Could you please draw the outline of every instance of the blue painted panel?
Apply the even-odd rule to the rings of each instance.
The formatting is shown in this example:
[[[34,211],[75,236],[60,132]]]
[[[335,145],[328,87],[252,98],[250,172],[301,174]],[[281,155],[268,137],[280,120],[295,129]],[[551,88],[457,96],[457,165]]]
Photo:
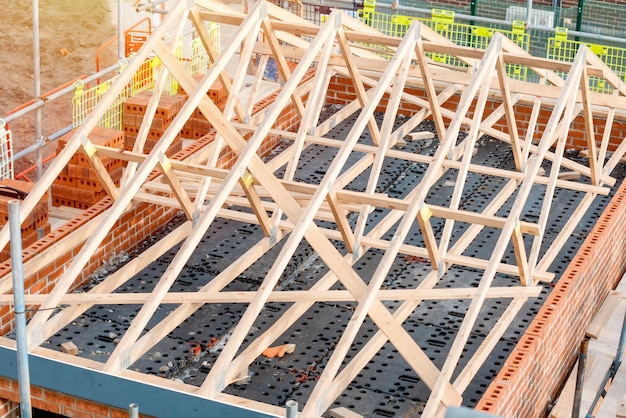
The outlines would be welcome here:
[[[158,417],[209,417],[259,418],[273,416],[181,392],[176,391],[68,364],[31,354],[29,358],[30,380],[32,385],[63,393],[75,397],[86,399],[98,403],[126,410],[130,403],[138,403],[140,413]],[[17,381],[17,358],[15,349],[0,347],[0,375]]]

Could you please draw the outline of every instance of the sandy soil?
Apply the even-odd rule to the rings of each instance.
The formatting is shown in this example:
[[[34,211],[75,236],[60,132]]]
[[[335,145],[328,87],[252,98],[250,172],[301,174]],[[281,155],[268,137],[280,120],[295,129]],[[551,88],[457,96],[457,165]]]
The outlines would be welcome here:
[[[40,40],[41,91],[44,93],[76,77],[93,73],[95,69],[95,57],[97,48],[116,35],[115,22],[117,11],[115,1],[97,0],[41,0],[39,4]],[[34,90],[32,24],[32,2],[17,0],[2,0],[3,11],[0,15],[0,100],[0,118],[15,107],[32,99]]]
[[[97,48],[117,35],[117,0],[39,0],[40,40],[41,92],[44,93],[82,75],[89,75],[95,72],[96,67],[95,60]],[[0,15],[0,82],[0,118],[4,116],[12,109],[32,99],[34,90],[33,64],[32,17],[32,2],[20,0],[2,0],[3,11]],[[134,0],[123,0],[124,10],[124,26],[126,28],[148,15],[135,13],[133,5]],[[243,0],[226,0],[223,2],[234,8],[243,8]]]
[[[117,36],[118,0],[39,0],[40,56],[40,73],[41,93],[44,94],[81,76],[90,75],[96,71],[96,55],[99,47]],[[3,11],[0,15],[0,85],[0,118],[4,118],[12,110],[32,100],[34,96],[32,15],[32,2],[19,0],[2,0]],[[123,0],[124,27],[128,28],[137,22],[151,15],[147,13],[137,14],[134,7],[135,0]],[[30,137],[27,130],[20,135],[14,135],[14,150],[19,151],[31,144],[35,134]],[[32,159],[26,158],[16,162],[16,173],[28,168],[32,163]],[[243,8],[243,0],[225,0],[231,7]],[[54,147],[47,147],[44,151],[44,157],[54,151]],[[222,37],[223,43],[229,37],[224,33]],[[108,60],[104,67],[115,61]],[[113,53],[117,49],[113,43]]]

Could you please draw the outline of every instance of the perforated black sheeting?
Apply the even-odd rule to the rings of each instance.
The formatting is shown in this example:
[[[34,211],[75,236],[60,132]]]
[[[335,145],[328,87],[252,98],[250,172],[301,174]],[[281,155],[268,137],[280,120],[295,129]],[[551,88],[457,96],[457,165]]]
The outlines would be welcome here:
[[[296,351],[282,358],[267,359],[261,356],[249,366],[249,378],[229,386],[225,392],[280,406],[290,399],[304,403],[328,361],[354,311],[354,303],[315,303],[274,344],[296,343]],[[216,359],[222,346],[245,311],[245,304],[203,305],[130,368],[199,386]],[[365,416],[382,417],[416,416],[422,410],[431,392],[392,345],[388,341],[332,405],[343,406]],[[173,286],[172,291],[195,291],[208,283],[263,236],[259,226],[228,220],[216,220]],[[48,341],[48,346],[57,347],[69,338],[78,345],[83,356],[105,361],[140,306],[95,306]],[[442,366],[469,305],[469,300],[436,300],[422,302],[402,325],[437,367]],[[540,296],[527,302],[467,389],[463,401],[466,406],[474,406],[552,289],[547,283]],[[278,289],[299,290],[309,289],[327,273],[328,268],[304,241],[296,251],[278,285]],[[426,165],[387,158],[376,190],[401,199],[417,184],[426,170]],[[483,306],[457,368],[455,379],[510,302],[504,299],[488,299]],[[469,174],[459,208],[471,211],[481,211],[502,188],[506,179]],[[399,256],[384,283],[384,288],[413,288],[420,284],[431,269],[426,260]],[[551,270],[559,276],[572,258],[611,196],[598,198],[552,265]],[[295,180],[318,184],[337,150],[315,145],[304,149]],[[548,238],[554,237],[575,209],[580,199],[580,193],[557,188],[546,232]],[[227,290],[256,290],[282,248],[280,243],[227,286]],[[473,162],[497,168],[512,168],[512,156],[504,144],[484,136],[480,141]],[[149,291],[168,266],[176,252],[172,250],[127,282],[119,291]],[[452,267],[437,283],[436,288],[477,287],[482,273],[469,268]],[[259,316],[242,349],[265,331],[290,308],[290,303],[268,303]],[[498,236],[496,229],[485,228],[468,248],[464,255],[489,258]],[[447,205],[457,172],[450,169],[433,187],[427,198],[429,204]],[[380,250],[371,250],[353,266],[366,283],[372,275],[382,255]],[[348,361],[379,331],[368,317],[349,352]],[[535,186],[530,197],[536,201],[524,211],[522,221],[537,222],[542,203],[543,186]],[[432,155],[437,145],[436,140],[408,141],[405,151]],[[328,137],[343,139],[357,116],[353,116],[333,130]],[[350,190],[364,190],[369,174],[367,170],[348,185]],[[366,232],[385,216],[387,210],[377,208],[369,216]],[[174,309],[175,305],[162,305],[146,331]],[[423,246],[420,230],[415,226],[406,243]],[[493,286],[508,286],[516,279],[498,274],[494,280]],[[451,241],[452,246],[469,225],[457,222]],[[433,218],[433,227],[438,234],[443,229],[443,221]],[[515,195],[497,214],[505,217]],[[384,302],[393,314],[401,302]],[[433,130],[432,122],[424,122],[417,130]],[[626,170],[621,166],[613,175],[622,180]],[[356,161],[363,154],[354,152],[350,161]],[[329,222],[318,222],[321,227],[333,227]],[[357,218],[354,214],[349,220],[354,227]],[[510,247],[505,257],[515,257]],[[530,251],[531,240],[527,237],[525,244]],[[342,244],[336,243],[337,248],[346,253]],[[201,352],[193,351],[198,343]],[[343,289],[338,283],[332,288]],[[384,236],[391,238],[393,230]]]

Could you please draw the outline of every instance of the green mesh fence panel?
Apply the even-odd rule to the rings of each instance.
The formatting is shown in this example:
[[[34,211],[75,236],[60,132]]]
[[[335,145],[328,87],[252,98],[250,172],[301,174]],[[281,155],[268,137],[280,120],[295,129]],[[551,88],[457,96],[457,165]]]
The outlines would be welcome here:
[[[431,17],[427,18],[397,14],[391,14],[378,11],[370,7],[361,11],[361,18],[363,22],[387,35],[402,37],[406,32],[413,21],[418,20],[436,32],[457,45],[485,49],[495,34],[499,31],[526,51],[529,47],[529,35],[524,32],[524,22],[513,22],[512,28],[505,29],[476,26],[454,22],[455,14],[452,10],[433,9]],[[463,68],[466,64],[450,55],[429,53],[428,55],[433,61]],[[507,72],[510,77],[521,80],[525,80],[527,75],[527,67],[507,65]]]
[[[581,44],[587,45],[591,51],[595,54],[612,70],[623,80],[626,80],[626,48],[603,45],[580,41],[567,39],[567,29],[563,28],[558,28],[555,36],[548,39],[547,58],[555,59],[572,63]],[[612,87],[605,79],[597,77],[589,77],[589,82],[591,90],[604,93],[612,93]]]

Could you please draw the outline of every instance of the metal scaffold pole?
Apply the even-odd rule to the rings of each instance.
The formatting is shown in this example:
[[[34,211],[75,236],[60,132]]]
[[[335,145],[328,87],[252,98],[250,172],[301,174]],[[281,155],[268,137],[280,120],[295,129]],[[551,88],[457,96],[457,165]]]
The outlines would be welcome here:
[[[123,26],[124,28],[123,17],[123,0],[118,0],[118,14],[117,25],[118,47],[118,60],[122,60],[125,56],[125,42],[124,33]]]
[[[131,403],[128,408],[129,418],[138,418],[139,416],[139,408],[138,404],[134,403]]]
[[[293,400],[288,400],[286,403],[286,418],[296,418],[298,414],[298,405],[297,401]]]
[[[33,68],[34,82],[34,100],[38,101],[41,95],[40,64],[39,19],[39,0],[33,0],[32,5],[33,45],[34,64]],[[42,114],[41,109],[37,109],[35,115],[36,120],[35,127],[35,141],[37,142],[41,140],[42,136]],[[41,147],[36,150],[37,179],[41,177],[43,173],[43,153]]]
[[[18,200],[12,200],[8,202],[10,235],[10,249],[12,264],[12,277],[13,287],[16,336],[17,356],[17,366],[20,402],[20,412],[22,418],[31,418],[30,380],[28,358],[28,351],[26,329],[26,316],[24,294],[24,285],[22,255],[22,244],[20,214],[20,204]]]
[[[531,19],[532,17],[532,0],[527,0],[526,3],[526,21],[527,25],[531,25],[532,23]]]
[[[578,0],[577,13],[576,26],[576,30],[577,32],[581,32],[582,28],[583,15],[584,7],[584,0]],[[576,41],[579,41],[579,37],[575,37]]]

